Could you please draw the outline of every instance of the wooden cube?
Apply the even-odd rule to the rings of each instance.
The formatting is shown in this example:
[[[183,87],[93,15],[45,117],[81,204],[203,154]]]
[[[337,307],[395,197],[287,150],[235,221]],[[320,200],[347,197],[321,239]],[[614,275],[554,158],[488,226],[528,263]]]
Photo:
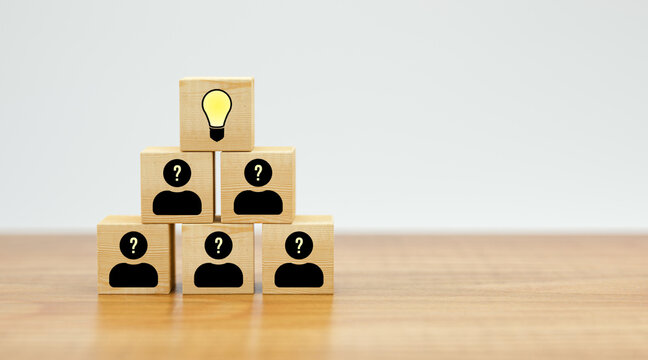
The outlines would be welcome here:
[[[173,290],[175,278],[174,249],[174,224],[142,224],[140,216],[120,216],[114,215],[105,217],[97,226],[98,285],[98,294],[168,294]]]
[[[250,152],[222,152],[221,157],[221,215],[223,223],[290,223],[294,219],[295,213],[295,147],[256,147]]]
[[[186,224],[182,225],[183,294],[254,294],[254,224],[222,224],[217,217],[216,222],[209,224]]]
[[[182,151],[251,151],[254,146],[254,78],[249,77],[245,78],[185,78],[180,81],[180,147]]]
[[[182,152],[176,147],[147,147],[141,154],[141,210],[143,223],[210,223],[214,221],[214,176],[214,152]]]
[[[301,216],[296,216],[292,224],[263,224],[262,231],[262,286],[264,294],[332,294],[334,290],[334,226],[332,216]]]

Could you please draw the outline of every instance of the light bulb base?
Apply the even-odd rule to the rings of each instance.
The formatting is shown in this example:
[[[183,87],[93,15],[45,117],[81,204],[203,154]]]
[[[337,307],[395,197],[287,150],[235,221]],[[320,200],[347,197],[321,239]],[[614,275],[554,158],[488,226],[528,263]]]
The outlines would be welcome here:
[[[224,137],[224,127],[220,127],[218,128],[211,127],[210,130],[210,138],[216,142],[217,142],[223,139]]]

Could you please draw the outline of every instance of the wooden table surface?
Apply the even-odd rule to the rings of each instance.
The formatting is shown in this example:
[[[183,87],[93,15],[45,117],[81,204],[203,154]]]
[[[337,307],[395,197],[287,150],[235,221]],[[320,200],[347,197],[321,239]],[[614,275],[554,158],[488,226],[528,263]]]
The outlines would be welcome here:
[[[94,236],[0,236],[0,357],[13,360],[22,358],[111,359],[187,358],[210,357],[214,359],[252,358],[303,359],[332,358],[423,358],[430,359],[451,358],[546,359],[648,358],[648,236],[458,236],[336,236],[336,295],[261,295],[258,258],[256,295],[182,295],[179,272],[176,292],[170,295],[96,295],[96,242]]]

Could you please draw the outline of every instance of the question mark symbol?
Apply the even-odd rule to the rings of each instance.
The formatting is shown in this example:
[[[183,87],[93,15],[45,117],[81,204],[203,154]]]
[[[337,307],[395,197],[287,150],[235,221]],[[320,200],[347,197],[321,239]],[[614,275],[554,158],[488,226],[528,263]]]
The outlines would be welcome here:
[[[178,181],[179,175],[181,171],[181,166],[179,165],[175,165],[173,168],[173,169],[175,172],[175,180]]]
[[[216,245],[217,243],[217,253],[220,254],[220,247],[222,246],[223,240],[221,237],[218,237],[215,240]]]
[[[135,252],[135,248],[137,244],[138,241],[136,237],[131,237],[130,242],[132,245],[132,254],[136,253]]]
[[[254,169],[257,173],[257,176],[256,180],[259,181],[260,179],[260,175],[262,171],[262,166],[260,164],[256,164],[258,165],[255,165]]]
[[[297,246],[297,251],[298,255],[300,253],[300,249],[303,244],[303,239],[301,237],[297,237],[295,240],[295,241],[298,245]]]

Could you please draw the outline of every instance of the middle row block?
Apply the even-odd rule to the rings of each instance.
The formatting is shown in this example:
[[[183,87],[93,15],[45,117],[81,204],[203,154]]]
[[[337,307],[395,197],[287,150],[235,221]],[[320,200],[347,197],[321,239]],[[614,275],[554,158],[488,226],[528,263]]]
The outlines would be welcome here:
[[[252,152],[221,152],[221,217],[223,223],[291,223],[295,216],[295,147],[256,147]]]
[[[256,147],[252,152],[223,152],[221,156],[221,202],[223,223],[291,223],[295,216],[295,147]],[[214,166],[214,152],[182,152],[176,147],[150,147],[141,152],[141,210],[143,223],[212,223],[215,215]]]

